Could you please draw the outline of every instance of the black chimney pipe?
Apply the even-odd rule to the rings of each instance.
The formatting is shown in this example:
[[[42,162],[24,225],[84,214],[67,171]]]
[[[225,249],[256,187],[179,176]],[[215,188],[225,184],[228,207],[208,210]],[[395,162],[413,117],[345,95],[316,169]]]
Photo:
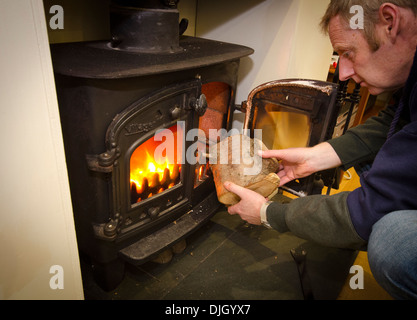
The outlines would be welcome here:
[[[115,49],[147,53],[175,53],[183,50],[179,44],[179,37],[185,30],[188,24],[188,20],[184,20],[179,23],[179,12],[177,8],[178,0],[113,0],[110,7],[111,47]]]

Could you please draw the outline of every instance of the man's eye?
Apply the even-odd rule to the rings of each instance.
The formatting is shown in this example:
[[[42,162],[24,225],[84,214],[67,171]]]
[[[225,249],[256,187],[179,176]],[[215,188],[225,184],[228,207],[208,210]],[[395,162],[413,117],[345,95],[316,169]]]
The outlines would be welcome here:
[[[342,55],[344,58],[349,59],[351,58],[351,54],[348,50],[346,53],[345,51]]]

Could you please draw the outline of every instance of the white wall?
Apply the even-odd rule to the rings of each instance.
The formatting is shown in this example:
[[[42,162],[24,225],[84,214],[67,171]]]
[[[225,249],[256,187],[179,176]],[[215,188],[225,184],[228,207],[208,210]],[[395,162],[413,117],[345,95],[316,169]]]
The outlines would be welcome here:
[[[213,0],[198,0],[196,35],[202,37],[245,45],[254,49],[256,53],[241,62],[240,80],[237,92],[236,104],[245,100],[252,89],[261,84],[269,81],[288,78],[304,78],[320,80],[326,80],[333,51],[328,37],[320,32],[318,25],[330,0],[243,0],[235,1]]]
[[[83,293],[68,182],[57,102],[54,87],[54,82],[42,0],[0,0],[0,71],[0,143],[2,150],[0,161],[0,299],[83,299]],[[60,265],[63,269],[64,290],[52,290],[49,283],[52,275],[49,268],[54,265]]]

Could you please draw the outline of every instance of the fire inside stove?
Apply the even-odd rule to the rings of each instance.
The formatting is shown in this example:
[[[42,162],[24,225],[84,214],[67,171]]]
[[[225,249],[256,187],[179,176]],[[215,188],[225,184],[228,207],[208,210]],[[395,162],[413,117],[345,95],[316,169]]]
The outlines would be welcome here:
[[[134,205],[172,188],[181,183],[181,178],[182,164],[186,161],[183,148],[185,143],[183,126],[178,123],[167,129],[160,130],[153,136],[137,147],[133,152],[130,159],[130,204]],[[198,146],[195,151],[195,157],[197,160],[194,171],[194,188],[196,188],[206,181],[210,177],[209,167],[205,160],[200,164],[198,150],[205,150],[207,146],[207,139],[210,135],[210,130],[221,130],[223,127],[231,94],[231,89],[226,83],[218,82],[214,82],[202,85],[202,91],[206,97],[208,105],[207,111],[199,120],[199,132],[203,134],[203,137],[199,136],[197,140],[193,144]]]
[[[152,137],[135,149],[130,159],[130,178],[131,204],[138,203],[163,192],[173,187],[181,182],[182,145],[179,141],[183,141],[183,131],[179,125],[175,125],[170,128],[159,131],[159,134]],[[170,136],[172,139],[165,138]]]

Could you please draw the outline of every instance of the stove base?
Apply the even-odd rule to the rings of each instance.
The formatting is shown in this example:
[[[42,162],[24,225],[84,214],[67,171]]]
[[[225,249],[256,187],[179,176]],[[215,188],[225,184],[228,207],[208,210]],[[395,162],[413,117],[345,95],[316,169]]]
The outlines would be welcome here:
[[[215,212],[217,212],[221,204],[218,202],[216,193],[214,191],[210,196],[205,199],[189,212],[170,224],[131,245],[119,251],[121,257],[128,262],[137,265],[145,263],[176,243],[183,239],[198,228],[205,222],[210,219]]]
[[[120,258],[106,263],[91,262],[93,276],[97,284],[105,291],[111,291],[117,288],[124,279],[125,263],[128,263],[137,266],[156,258],[160,253],[173,246],[201,227],[201,225],[209,221],[212,216],[217,212],[222,205],[218,201],[216,192],[213,192],[191,210],[178,219],[159,230],[120,250],[119,255]]]

